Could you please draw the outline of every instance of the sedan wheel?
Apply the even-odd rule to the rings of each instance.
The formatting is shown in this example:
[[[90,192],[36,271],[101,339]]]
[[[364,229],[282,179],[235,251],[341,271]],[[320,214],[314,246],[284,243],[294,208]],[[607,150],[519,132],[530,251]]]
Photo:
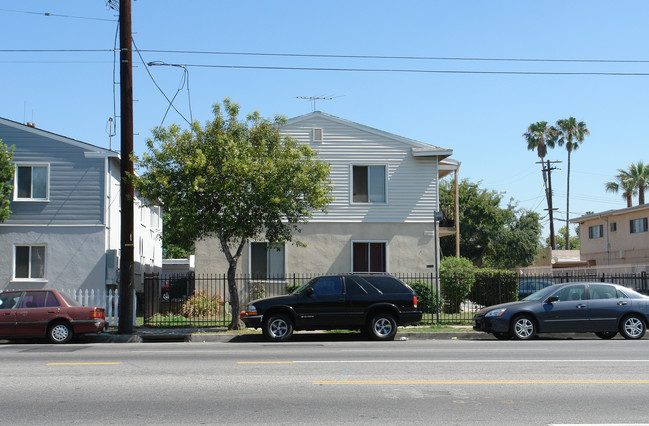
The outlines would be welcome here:
[[[617,335],[617,332],[595,332],[595,335],[600,338],[605,339],[611,339]]]
[[[369,327],[368,329],[370,337],[374,340],[393,340],[397,331],[397,325],[395,320],[392,315],[385,313],[381,313],[374,316],[369,323]]]
[[[528,340],[534,337],[536,333],[535,325],[533,321],[530,317],[526,316],[518,316],[514,321],[512,327],[512,333],[513,337],[519,340]]]
[[[48,338],[51,343],[60,344],[69,342],[72,339],[73,331],[70,325],[67,323],[60,322],[51,325],[48,330]]]
[[[639,339],[643,337],[646,331],[646,326],[644,320],[640,317],[633,314],[628,316],[623,319],[620,328],[620,332],[623,337],[627,339]]]
[[[263,333],[268,340],[273,341],[286,341],[291,337],[293,330],[293,325],[290,319],[286,315],[280,314],[273,314],[264,322],[263,329]]]

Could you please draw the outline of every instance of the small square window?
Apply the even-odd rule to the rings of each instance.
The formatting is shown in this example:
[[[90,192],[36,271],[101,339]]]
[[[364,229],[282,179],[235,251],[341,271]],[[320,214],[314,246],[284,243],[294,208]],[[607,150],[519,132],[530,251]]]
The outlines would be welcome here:
[[[45,246],[15,246],[14,267],[14,279],[43,279],[45,275]]]
[[[602,238],[603,236],[603,225],[597,225],[593,226],[589,226],[589,239],[595,239]]]
[[[610,231],[612,232],[616,232],[617,228],[617,224],[618,223],[614,222],[610,224]]]
[[[49,171],[48,165],[26,165],[18,164],[15,176],[14,188],[15,186],[14,197],[15,200],[47,200],[49,187],[48,183]]]
[[[630,221],[630,233],[640,233],[647,232],[648,230],[648,219],[646,218],[640,218],[638,219],[634,219]]]
[[[358,166],[354,165],[352,169],[352,186],[353,194],[352,199],[354,203],[375,203],[379,204],[386,203],[386,166],[382,165],[376,166]]]

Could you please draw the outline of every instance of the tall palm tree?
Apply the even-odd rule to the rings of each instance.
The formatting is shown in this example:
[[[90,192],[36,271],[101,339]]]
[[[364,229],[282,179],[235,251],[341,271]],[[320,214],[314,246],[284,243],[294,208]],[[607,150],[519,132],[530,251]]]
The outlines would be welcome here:
[[[628,172],[618,168],[618,173],[615,177],[615,181],[610,181],[605,183],[605,188],[607,192],[612,192],[617,193],[622,191],[622,197],[627,201],[627,207],[632,207],[632,197],[637,194],[637,190],[634,183],[628,178]]]
[[[567,119],[561,119],[556,122],[556,143],[560,146],[565,145],[568,153],[567,170],[567,182],[566,223],[569,224],[569,212],[570,180],[571,158],[571,153],[579,148],[579,146],[583,143],[585,136],[590,134],[585,122],[581,121],[578,122],[574,117],[570,117]],[[569,226],[566,226],[565,241],[569,241]]]
[[[554,129],[545,121],[541,121],[539,122],[533,123],[528,127],[527,132],[522,135],[526,141],[528,150],[536,150],[539,157],[541,166],[547,205],[550,210],[550,199],[551,195],[548,188],[548,180],[543,160],[547,154],[548,147],[553,149],[555,145],[555,138]],[[550,224],[550,240],[551,248],[554,250],[555,246],[554,229],[553,222],[551,219]]]
[[[630,164],[626,173],[626,178],[631,181],[635,189],[637,189],[638,199],[639,205],[643,205],[645,202],[645,191],[649,185],[649,165],[645,165],[642,161],[638,161],[640,162]]]

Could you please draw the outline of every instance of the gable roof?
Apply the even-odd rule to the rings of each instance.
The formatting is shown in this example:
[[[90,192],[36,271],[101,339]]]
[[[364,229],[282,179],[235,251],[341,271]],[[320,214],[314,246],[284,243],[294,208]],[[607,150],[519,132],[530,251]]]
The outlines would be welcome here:
[[[91,157],[95,156],[100,157],[112,157],[119,158],[119,154],[118,152],[103,148],[84,142],[50,132],[4,118],[0,117],[0,125],[4,125],[26,132],[67,144],[80,148],[85,149],[85,153],[86,157]],[[2,142],[6,144],[6,140]]]
[[[443,148],[400,136],[351,121],[318,111],[295,117],[288,120],[286,125],[292,125],[314,118],[320,118],[332,122],[348,126],[363,131],[400,142],[410,146],[412,151],[413,156],[436,156],[447,157],[453,154],[453,150],[448,148]]]

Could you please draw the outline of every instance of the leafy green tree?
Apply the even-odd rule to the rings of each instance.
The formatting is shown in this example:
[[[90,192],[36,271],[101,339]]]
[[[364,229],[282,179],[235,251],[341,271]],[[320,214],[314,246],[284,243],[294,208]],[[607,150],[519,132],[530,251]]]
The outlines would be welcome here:
[[[148,199],[161,200],[170,223],[182,224],[182,236],[193,241],[212,236],[217,237],[228,264],[228,276],[229,299],[233,314],[231,329],[241,329],[243,325],[238,316],[240,305],[235,274],[238,261],[247,242],[256,238],[264,238],[271,243],[293,241],[293,235],[315,210],[324,210],[332,198],[328,164],[318,160],[317,153],[308,146],[280,136],[279,128],[286,120],[279,115],[273,120],[261,118],[258,111],[248,115],[246,120],[239,120],[239,105],[225,97],[222,108],[218,103],[213,106],[214,119],[203,127],[197,122],[192,123],[190,131],[182,131],[176,124],[166,128],[158,127],[153,130],[153,138],[147,140],[147,152],[138,163],[145,171],[139,178],[134,177],[136,189]]]
[[[570,117],[567,119],[561,119],[556,122],[555,133],[556,131],[556,144],[560,146],[565,146],[568,153],[567,168],[566,204],[566,223],[569,223],[569,216],[570,212],[569,207],[570,187],[571,153],[579,148],[579,147],[583,142],[586,135],[591,135],[584,121],[577,121],[574,117]],[[569,227],[565,227],[565,241],[569,241]]]
[[[477,184],[463,178],[459,185],[459,195],[460,251],[463,256],[469,259],[477,266],[487,265],[503,268],[518,266],[526,266],[534,262],[541,236],[540,218],[536,212],[518,209],[511,201],[505,209],[500,207],[503,197],[502,193],[482,188]],[[440,183],[440,203],[450,205],[454,203],[452,192],[453,183],[443,179]],[[455,253],[455,238],[445,237],[440,239],[441,252],[448,256]]]
[[[10,206],[10,201],[13,191],[13,183],[15,167],[12,162],[14,150],[14,146],[8,147],[0,140],[0,222],[4,222],[8,218],[11,213]]]
[[[579,250],[580,246],[580,241],[578,233],[578,227],[576,228],[574,236],[570,236],[570,242],[569,247],[566,246],[564,237],[561,235],[565,235],[565,230],[563,226],[559,231],[559,234],[556,239],[556,250]],[[548,237],[546,240],[546,246],[550,248],[550,242]]]
[[[445,257],[440,261],[440,272],[439,270],[442,291],[445,302],[444,308],[447,313],[456,313],[460,312],[460,306],[467,298],[470,293],[475,280],[475,269],[471,261],[465,258]]]
[[[194,251],[194,240],[191,235],[187,235],[184,228],[182,220],[178,221],[174,221],[172,212],[163,211],[163,233],[162,238],[163,258],[168,259],[177,259],[188,258]]]

